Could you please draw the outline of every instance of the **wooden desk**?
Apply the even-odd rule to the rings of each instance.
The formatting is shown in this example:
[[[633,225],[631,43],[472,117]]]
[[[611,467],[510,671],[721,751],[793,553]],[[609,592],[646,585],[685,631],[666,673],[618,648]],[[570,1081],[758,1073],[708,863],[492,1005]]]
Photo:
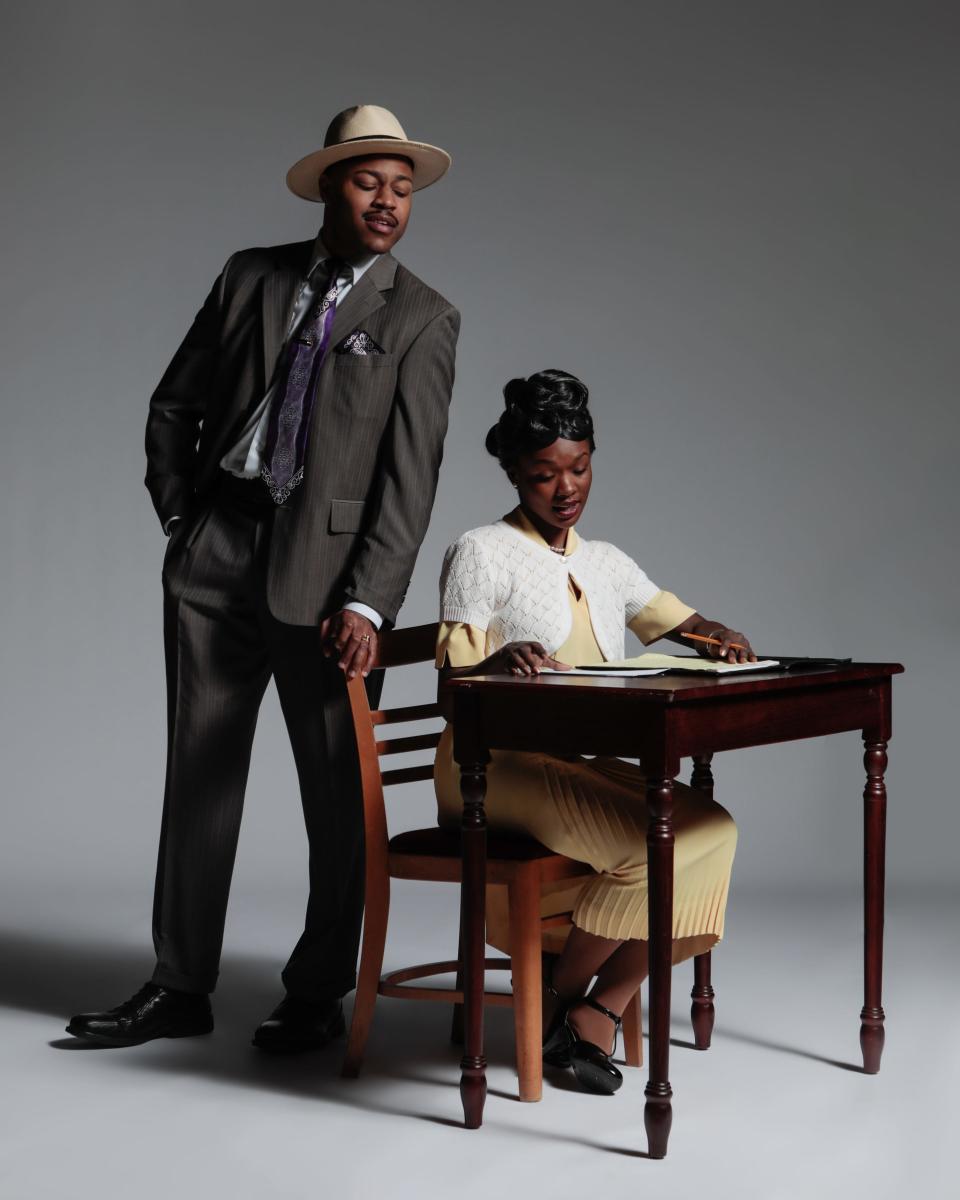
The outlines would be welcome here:
[[[486,1093],[486,1062],[483,1049],[484,921],[486,856],[485,771],[491,749],[619,756],[642,760],[646,784],[650,927],[649,1071],[644,1117],[650,1157],[665,1157],[672,1118],[669,1051],[673,885],[673,782],[684,756],[698,756],[705,771],[712,753],[861,729],[865,745],[864,834],[864,1003],[861,1013],[860,1039],[865,1073],[878,1072],[884,1037],[881,998],[887,746],[891,733],[891,677],[904,669],[899,664],[854,664],[787,674],[770,672],[712,677],[701,675],[622,678],[549,675],[536,677],[478,676],[449,679],[441,685],[441,698],[454,727],[454,755],[461,769],[463,870],[463,936],[466,1035],[460,1089],[467,1128],[480,1127]]]

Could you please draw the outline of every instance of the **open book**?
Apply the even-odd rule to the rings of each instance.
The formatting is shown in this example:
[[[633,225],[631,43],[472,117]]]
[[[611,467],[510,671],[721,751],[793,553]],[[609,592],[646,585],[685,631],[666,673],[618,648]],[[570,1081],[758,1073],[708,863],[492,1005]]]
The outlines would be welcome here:
[[[579,673],[595,673],[624,674],[638,672],[648,673],[674,671],[716,674],[725,674],[769,669],[778,666],[780,660],[766,659],[745,663],[730,663],[710,660],[696,656],[676,656],[657,653],[646,653],[635,657],[606,662],[595,666],[586,665],[573,668]]]

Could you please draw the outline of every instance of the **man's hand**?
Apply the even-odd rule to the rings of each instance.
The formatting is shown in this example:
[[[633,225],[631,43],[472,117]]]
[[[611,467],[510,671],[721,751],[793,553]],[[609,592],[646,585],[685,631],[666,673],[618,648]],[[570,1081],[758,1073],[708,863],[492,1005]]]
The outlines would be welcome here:
[[[364,677],[368,676],[376,659],[378,648],[378,632],[372,623],[365,617],[351,610],[342,610],[322,620],[320,630],[322,649],[326,657],[337,656],[339,666],[350,680],[360,674]]]

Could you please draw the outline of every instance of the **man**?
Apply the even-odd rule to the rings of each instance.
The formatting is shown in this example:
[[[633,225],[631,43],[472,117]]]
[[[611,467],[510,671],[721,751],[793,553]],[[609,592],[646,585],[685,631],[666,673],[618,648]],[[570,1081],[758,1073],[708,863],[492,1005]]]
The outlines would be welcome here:
[[[229,888],[257,711],[271,675],[276,683],[296,762],[310,851],[310,892],[304,932],[284,969],[285,998],[253,1036],[265,1050],[318,1047],[344,1030],[341,997],[353,987],[362,910],[362,818],[358,772],[344,678],[370,672],[381,622],[395,622],[429,521],[447,422],[460,314],[389,253],[406,229],[413,191],[439,180],[451,162],[445,151],[409,140],[393,114],[374,105],[340,112],[328,129],[323,148],[292,166],[286,181],[295,194],[326,205],[317,240],[238,252],[229,259],[151,400],[146,436],[148,489],[169,540],[163,568],[168,704],[167,774],[152,927],[158,962],[151,981],[119,1008],[73,1017],[67,1032],[112,1046],[209,1032]]]

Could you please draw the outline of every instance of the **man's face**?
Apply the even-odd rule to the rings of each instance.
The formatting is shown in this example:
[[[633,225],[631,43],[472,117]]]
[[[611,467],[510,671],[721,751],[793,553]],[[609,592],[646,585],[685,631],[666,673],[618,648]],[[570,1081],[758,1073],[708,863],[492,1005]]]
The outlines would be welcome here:
[[[409,218],[413,185],[413,169],[409,160],[399,156],[379,155],[372,157],[350,159],[333,165],[320,179],[320,192],[325,205],[323,228],[324,239],[330,251],[346,258],[372,253],[381,254],[390,250],[403,235]]]

